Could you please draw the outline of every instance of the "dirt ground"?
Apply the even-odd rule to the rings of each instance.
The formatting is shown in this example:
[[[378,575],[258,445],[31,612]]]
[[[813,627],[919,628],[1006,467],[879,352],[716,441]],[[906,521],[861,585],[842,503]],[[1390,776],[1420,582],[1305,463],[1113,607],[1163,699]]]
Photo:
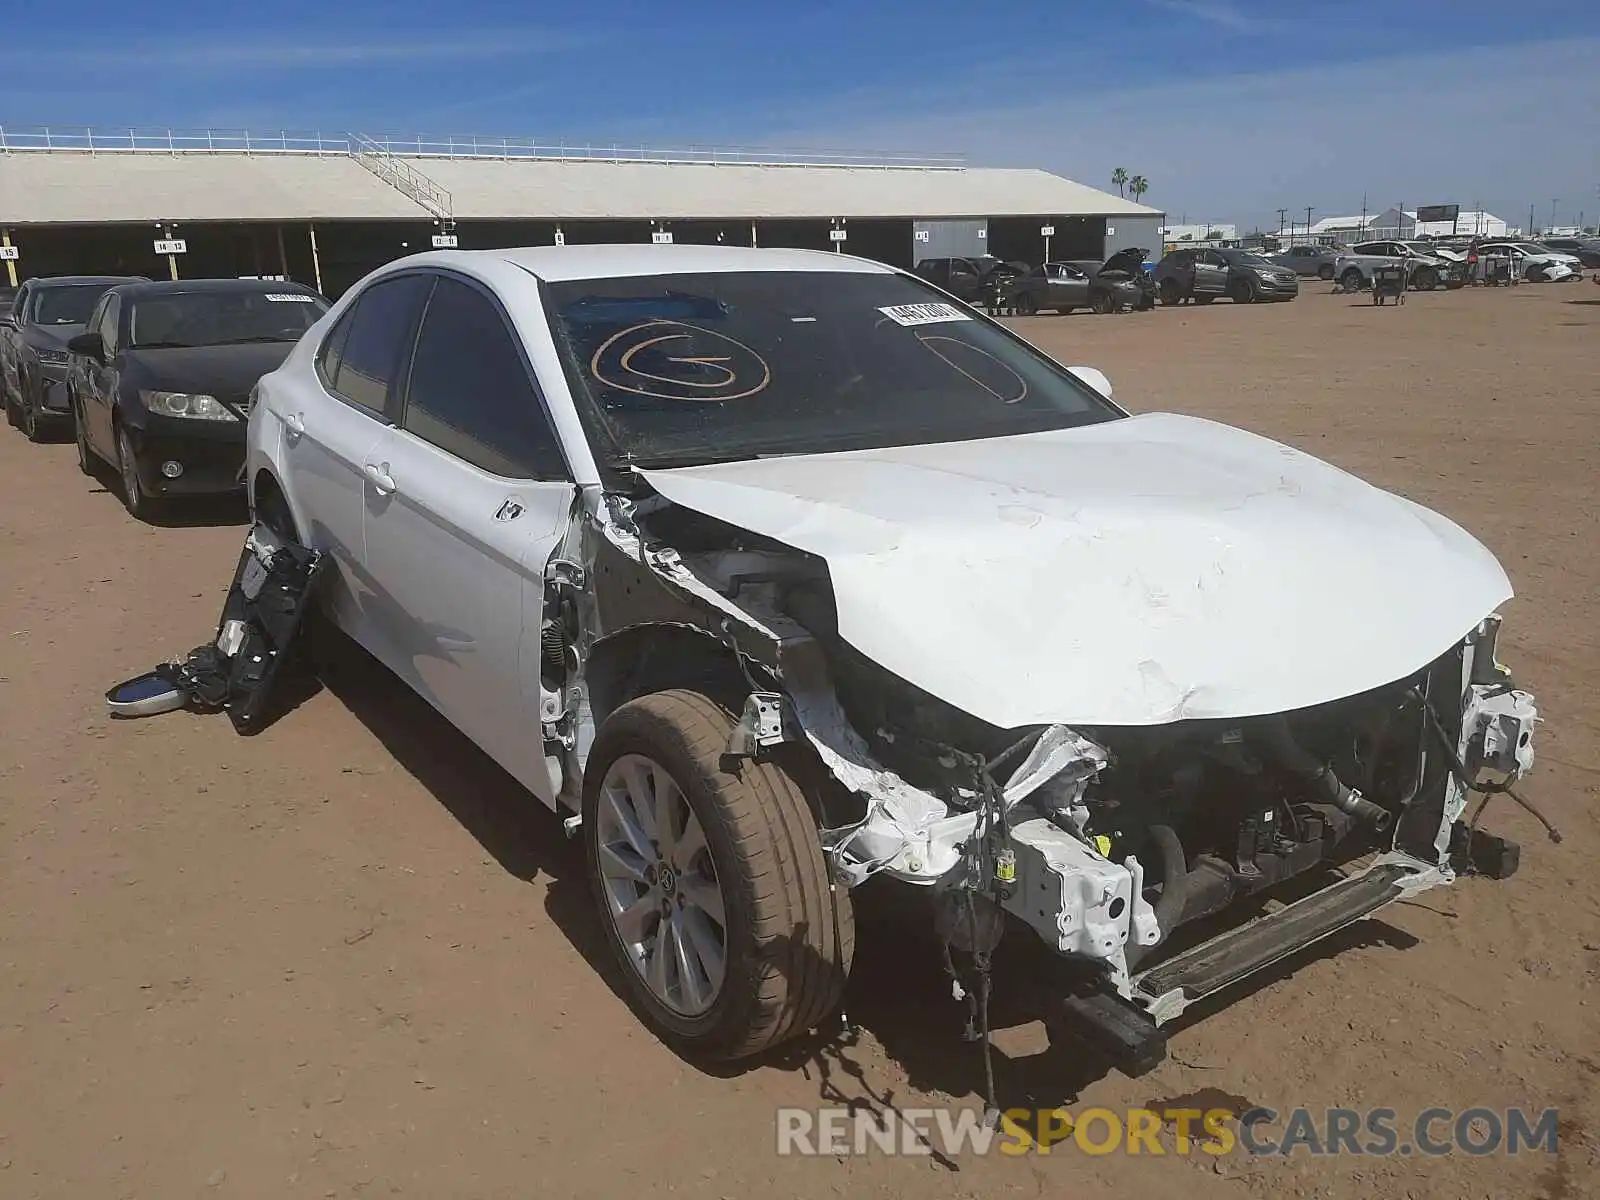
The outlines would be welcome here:
[[[819,1043],[724,1078],[692,1069],[646,1034],[609,984],[577,854],[555,821],[380,668],[353,659],[258,738],[237,738],[225,718],[179,715],[115,724],[103,712],[105,687],[208,638],[242,538],[241,510],[207,506],[168,528],[136,525],[104,487],[78,475],[69,443],[36,448],[0,429],[0,1197],[96,1197],[948,1196],[1549,1197],[1600,1195],[1600,715],[1600,470],[1600,289],[1588,283],[1416,295],[1402,308],[1376,308],[1312,285],[1295,304],[1023,319],[1016,328],[1064,361],[1101,366],[1129,408],[1192,411],[1277,437],[1441,510],[1480,536],[1506,564],[1515,585],[1501,656],[1537,694],[1547,718],[1529,791],[1567,833],[1559,847],[1507,800],[1486,823],[1525,845],[1522,872],[1506,883],[1472,879],[1394,907],[1177,1025],[1165,1065],[1130,1081],[1069,1039],[1049,1048],[1037,1023],[1002,1032],[999,1081],[1005,1104],[1087,1106],[1389,1106],[1405,1123],[1428,1106],[1561,1108],[1560,1155],[1343,1158],[1086,1154],[1068,1143],[1047,1156],[798,1158],[775,1154],[777,1107],[975,1105],[983,1077],[935,962],[869,927],[848,1009],[863,1028],[855,1044]]]

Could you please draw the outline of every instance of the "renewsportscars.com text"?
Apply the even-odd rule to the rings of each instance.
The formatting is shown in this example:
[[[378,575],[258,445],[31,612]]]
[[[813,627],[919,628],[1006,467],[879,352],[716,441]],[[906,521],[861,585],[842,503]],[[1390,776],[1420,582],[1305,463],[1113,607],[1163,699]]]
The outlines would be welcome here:
[[[777,1110],[776,1153],[787,1156],[941,1155],[945,1156],[1069,1152],[1089,1154],[1308,1156],[1422,1156],[1557,1153],[1558,1109],[1427,1108],[1405,1119],[1393,1108],[1293,1108],[1283,1112],[1259,1105],[1240,1114],[1224,1108],[1087,1108],[1076,1113],[1063,1109],[1008,1109],[996,1129],[985,1124],[982,1113],[972,1109],[892,1109],[881,1113],[840,1107]]]

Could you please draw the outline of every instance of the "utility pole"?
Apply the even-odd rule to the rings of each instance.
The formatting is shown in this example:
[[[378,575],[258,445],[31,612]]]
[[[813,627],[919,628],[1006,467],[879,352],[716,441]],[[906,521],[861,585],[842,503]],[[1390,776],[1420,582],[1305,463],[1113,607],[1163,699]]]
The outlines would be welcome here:
[[[1306,214],[1306,236],[1309,241],[1311,235],[1311,220],[1314,210],[1313,206],[1308,205],[1305,210]]]
[[[1287,212],[1287,208],[1280,208],[1276,210],[1279,217],[1279,225],[1278,230],[1280,238],[1283,236],[1285,225],[1285,220]]]
[[[1549,228],[1553,228],[1556,224],[1556,219],[1558,199],[1553,198],[1551,201],[1551,216]]]

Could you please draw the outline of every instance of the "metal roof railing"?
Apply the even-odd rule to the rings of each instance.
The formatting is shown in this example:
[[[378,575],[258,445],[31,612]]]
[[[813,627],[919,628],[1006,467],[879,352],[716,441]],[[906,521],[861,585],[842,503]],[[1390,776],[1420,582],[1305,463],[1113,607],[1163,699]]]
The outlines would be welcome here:
[[[838,167],[960,170],[966,167],[965,157],[957,154],[911,154],[892,152],[787,149],[761,146],[665,145],[656,146],[474,135],[465,136],[324,134],[320,131],[284,130],[76,127],[72,126],[0,126],[0,152],[37,151],[99,153],[356,155],[359,140],[361,153],[407,158],[484,159],[583,162],[684,163],[802,167]]]

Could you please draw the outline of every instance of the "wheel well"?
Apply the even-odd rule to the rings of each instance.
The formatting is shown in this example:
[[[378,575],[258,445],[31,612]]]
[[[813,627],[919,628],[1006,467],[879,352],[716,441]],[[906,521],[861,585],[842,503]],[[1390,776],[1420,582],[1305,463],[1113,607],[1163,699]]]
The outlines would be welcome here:
[[[597,641],[591,648],[583,670],[592,716],[597,727],[615,709],[630,700],[643,695],[680,688],[701,692],[732,713],[739,712],[751,688],[731,648],[709,632],[685,625],[646,624],[624,628]],[[772,686],[761,667],[750,668],[762,686]]]
[[[287,497],[273,474],[268,469],[261,469],[254,476],[250,494],[252,517],[265,523],[277,533],[297,541],[301,541]]]

